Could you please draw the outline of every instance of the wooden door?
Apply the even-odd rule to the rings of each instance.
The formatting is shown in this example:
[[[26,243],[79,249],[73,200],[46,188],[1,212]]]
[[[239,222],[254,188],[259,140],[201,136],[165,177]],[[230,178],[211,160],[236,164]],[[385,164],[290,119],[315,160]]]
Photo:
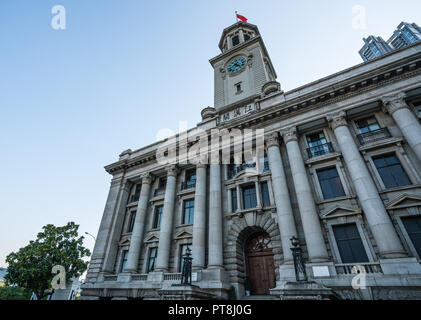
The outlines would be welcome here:
[[[257,295],[263,295],[270,294],[269,289],[274,287],[275,277],[274,259],[270,239],[268,235],[263,233],[253,237],[247,242],[246,249],[247,275],[251,283],[251,293]]]

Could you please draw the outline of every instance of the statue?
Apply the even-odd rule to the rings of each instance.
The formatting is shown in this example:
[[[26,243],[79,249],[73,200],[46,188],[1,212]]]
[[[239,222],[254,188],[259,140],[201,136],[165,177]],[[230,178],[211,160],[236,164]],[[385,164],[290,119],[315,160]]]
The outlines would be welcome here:
[[[183,264],[182,273],[181,284],[184,285],[191,285],[192,279],[192,262],[193,258],[189,257],[191,256],[191,249],[187,247],[185,255],[183,257]]]
[[[308,277],[306,271],[305,265],[303,257],[303,253],[301,248],[299,244],[299,240],[295,236],[290,239],[293,247],[291,249],[293,255],[295,272],[296,276],[296,280],[297,282],[304,281],[308,281]],[[301,279],[301,274],[303,277],[303,279]]]

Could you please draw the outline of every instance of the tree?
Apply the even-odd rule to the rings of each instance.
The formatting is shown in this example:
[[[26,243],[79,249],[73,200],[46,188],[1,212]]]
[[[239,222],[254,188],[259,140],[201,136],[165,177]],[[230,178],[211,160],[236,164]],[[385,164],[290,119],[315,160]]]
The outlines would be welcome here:
[[[62,227],[57,227],[51,224],[44,226],[42,232],[38,233],[36,240],[30,241],[28,245],[22,248],[17,252],[12,252],[7,256],[6,261],[8,264],[8,272],[5,278],[7,284],[15,285],[33,291],[40,300],[48,294],[46,291],[51,288],[51,282],[55,274],[52,273],[52,268],[57,265],[64,266],[66,273],[66,282],[72,278],[80,276],[87,268],[88,262],[83,261],[82,258],[90,256],[90,251],[83,246],[83,236],[78,237],[78,226],[74,222],[70,222]]]
[[[4,287],[0,287],[0,300],[29,300],[31,296],[31,292],[23,288],[18,287],[6,286],[2,286]]]

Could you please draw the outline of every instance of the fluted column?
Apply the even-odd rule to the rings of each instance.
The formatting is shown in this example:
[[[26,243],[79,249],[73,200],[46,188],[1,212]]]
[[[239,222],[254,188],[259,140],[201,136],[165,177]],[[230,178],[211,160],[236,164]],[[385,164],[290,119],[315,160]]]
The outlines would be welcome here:
[[[209,202],[209,252],[208,267],[223,268],[223,237],[222,214],[221,191],[221,170],[220,164],[210,164],[210,179]]]
[[[280,151],[278,134],[276,133],[266,138],[267,152],[271,173],[273,190],[277,211],[278,223],[280,231],[284,259],[284,263],[292,263],[293,259],[291,250],[290,249],[290,240],[293,236],[297,236],[296,228],[292,210],[288,188]]]
[[[289,129],[282,133],[284,141],[286,145],[291,170],[301,218],[310,262],[328,261],[328,256],[326,246],[324,240],[318,214],[313,197],[312,192],[299,145],[295,127]]]
[[[196,181],[195,192],[194,215],[193,229],[192,252],[192,259],[193,268],[203,268],[205,265],[205,256],[206,234],[206,186],[207,166],[203,164],[198,164],[196,168]]]
[[[152,178],[151,175],[148,174],[142,177],[142,185],[136,213],[135,220],[131,237],[130,241],[130,245],[128,254],[126,270],[128,272],[136,272],[138,268],[139,259],[144,233],[145,220],[146,216]]]
[[[382,101],[387,111],[393,118],[400,129],[406,140],[421,162],[421,126],[418,121],[418,120],[410,109],[405,100],[406,95],[402,92],[394,95],[386,96],[382,97]]]
[[[170,252],[171,240],[171,235],[173,227],[173,222],[174,208],[176,188],[176,180],[178,171],[176,166],[170,166],[167,170],[167,178],[165,194],[163,211],[162,216],[162,221],[160,231],[158,249],[158,254],[157,258],[156,271],[168,271],[168,265]]]
[[[348,127],[344,112],[341,112],[328,117],[331,127],[336,137],[352,181],[354,185],[358,198],[363,210],[370,228],[376,241],[379,251],[380,257],[400,257],[404,255],[404,250],[390,219],[385,209],[374,182],[369,172],[354,140]]]

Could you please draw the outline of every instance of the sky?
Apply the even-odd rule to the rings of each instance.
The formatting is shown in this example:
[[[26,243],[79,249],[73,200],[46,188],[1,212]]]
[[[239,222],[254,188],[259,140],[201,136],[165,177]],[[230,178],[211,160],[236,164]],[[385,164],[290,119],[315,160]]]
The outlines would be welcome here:
[[[421,0],[388,1],[382,0],[352,1],[216,0],[169,0],[165,1],[121,0],[1,0],[0,6],[0,169],[0,266],[4,267],[6,256],[34,239],[43,226],[50,223],[60,227],[71,220],[80,225],[80,233],[88,232],[96,237],[107,196],[111,177],[102,167],[117,160],[122,151],[130,148],[134,150],[155,142],[157,131],[167,128],[178,131],[179,121],[187,121],[189,127],[194,127],[200,120],[200,112],[204,107],[213,105],[213,70],[208,60],[220,53],[218,43],[223,29],[236,22],[235,11],[247,17],[249,22],[258,26],[276,71],[283,90],[287,91],[363,62],[357,52],[363,46],[362,38],[372,34],[388,39],[401,21],[421,23]],[[52,9],[56,4],[65,7],[66,29],[52,28]],[[92,250],[95,240],[86,235],[85,246]],[[365,19],[360,19],[361,7],[365,12]]]

